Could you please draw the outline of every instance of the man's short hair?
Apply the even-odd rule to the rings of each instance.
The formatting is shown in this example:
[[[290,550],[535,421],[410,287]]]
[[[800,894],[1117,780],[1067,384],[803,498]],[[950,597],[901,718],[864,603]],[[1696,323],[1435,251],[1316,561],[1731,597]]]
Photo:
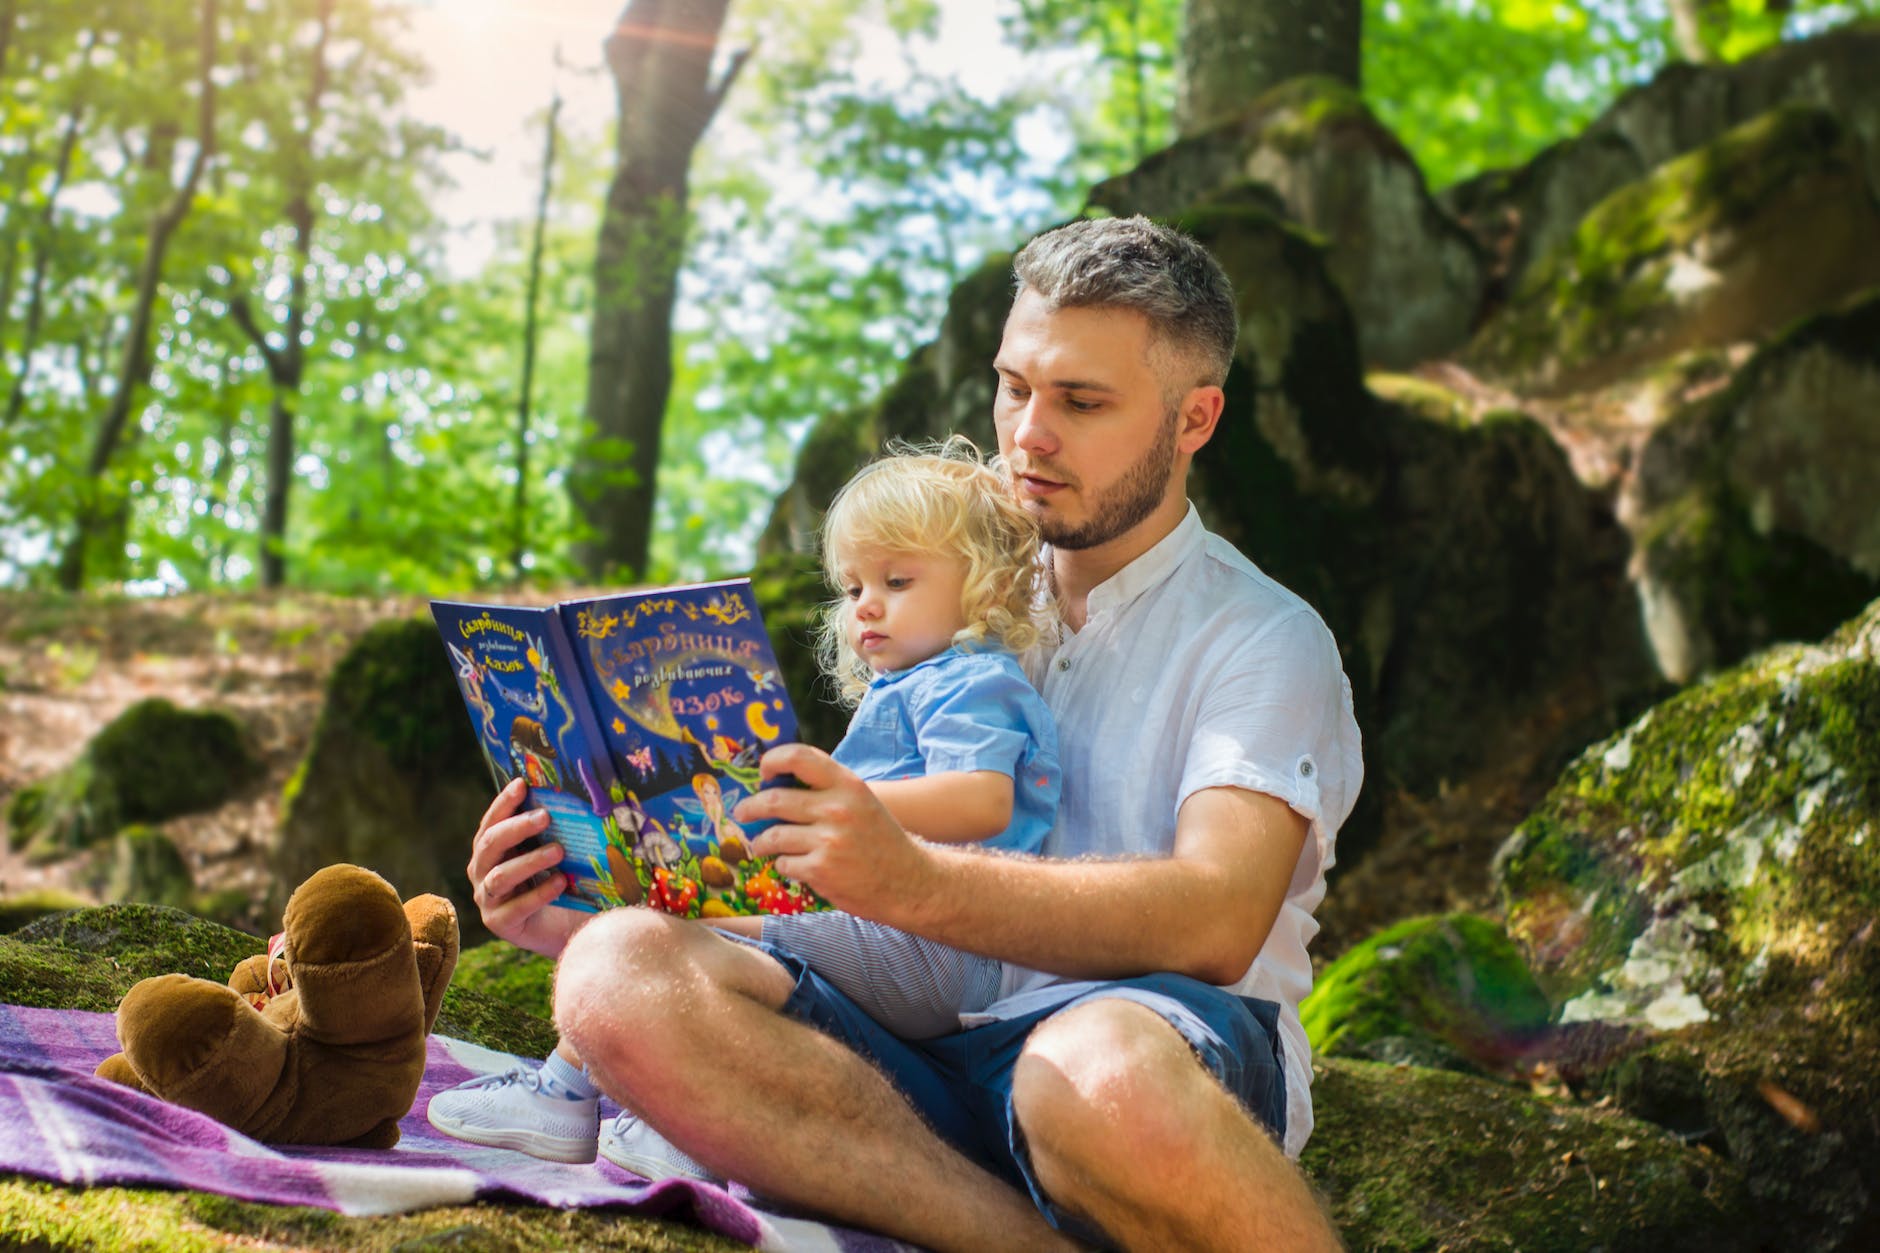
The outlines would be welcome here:
[[[1202,245],[1181,231],[1138,217],[1078,221],[1034,237],[1013,259],[1018,296],[1031,290],[1054,308],[1079,307],[1122,308],[1141,313],[1149,323],[1152,345],[1164,346],[1194,365],[1197,375],[1184,386],[1224,384],[1234,353],[1239,328],[1231,283],[1218,261]]]

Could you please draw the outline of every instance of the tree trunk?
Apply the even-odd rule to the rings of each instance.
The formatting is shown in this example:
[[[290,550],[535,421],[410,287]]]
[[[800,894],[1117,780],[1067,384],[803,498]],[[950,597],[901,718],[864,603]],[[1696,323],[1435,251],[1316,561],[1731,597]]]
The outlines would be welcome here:
[[[1180,136],[1191,136],[1235,115],[1266,91],[1291,77],[1325,74],[1359,88],[1362,0],[1186,0],[1179,56],[1176,125]]]
[[[537,334],[537,308],[546,228],[556,153],[558,118],[563,103],[557,85],[547,117],[542,173],[530,255],[525,304],[522,370],[518,397],[516,463],[511,562],[515,579],[519,582],[524,578],[528,543],[528,514],[529,432]]]
[[[199,47],[200,65],[197,146],[184,180],[153,219],[132,309],[129,332],[123,346],[115,388],[102,418],[87,464],[74,532],[63,551],[57,574],[58,585],[69,592],[82,589],[89,553],[122,510],[122,502],[109,500],[104,474],[123,437],[138,392],[148,384],[151,369],[150,344],[154,307],[169,242],[192,206],[197,185],[215,146],[215,112],[216,0],[203,0]]]
[[[616,168],[604,209],[597,248],[595,303],[585,415],[590,429],[570,478],[571,495],[593,531],[576,554],[596,578],[623,570],[644,574],[647,564],[662,426],[672,378],[670,324],[688,219],[688,172],[691,155],[745,59],[740,51],[715,83],[711,81],[712,60],[730,0],[631,0],[604,46],[617,93]]]
[[[269,373],[271,395],[258,568],[259,585],[271,589],[283,586],[285,574],[285,532],[294,461],[295,413],[304,374],[307,283],[314,223],[314,149],[329,72],[327,53],[335,0],[321,0],[304,124],[300,131],[298,151],[294,153],[285,214],[292,232],[292,269],[280,347],[271,346],[243,296],[230,301],[230,312],[264,358]]]
[[[89,86],[92,52],[97,40],[97,30],[91,30],[81,55],[81,76],[66,116],[53,175],[39,219],[32,231],[32,249],[27,306],[12,388],[0,429],[11,428],[22,411],[43,319],[45,286],[53,255],[57,200],[70,173]]]
[[[0,79],[4,79],[14,31],[16,26],[18,0],[5,0],[0,5]]]

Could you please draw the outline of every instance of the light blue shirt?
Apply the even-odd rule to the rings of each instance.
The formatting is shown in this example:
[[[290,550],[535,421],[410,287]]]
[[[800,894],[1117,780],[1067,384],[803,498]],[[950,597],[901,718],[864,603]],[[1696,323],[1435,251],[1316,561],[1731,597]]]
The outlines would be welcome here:
[[[1014,778],[1014,803],[1011,823],[1001,834],[982,842],[985,846],[1022,852],[1039,852],[1053,824],[1061,790],[1055,722],[1013,655],[1001,649],[971,650],[953,647],[907,669],[880,674],[872,681],[832,757],[868,782],[908,779],[946,772],[996,771]]]

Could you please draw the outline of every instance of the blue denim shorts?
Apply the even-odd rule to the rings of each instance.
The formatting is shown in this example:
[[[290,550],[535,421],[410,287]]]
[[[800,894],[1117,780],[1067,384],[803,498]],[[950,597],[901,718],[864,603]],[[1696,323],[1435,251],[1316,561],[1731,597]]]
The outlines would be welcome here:
[[[1100,999],[1126,999],[1143,1005],[1176,1027],[1205,1066],[1278,1143],[1284,1139],[1286,1097],[1276,1003],[1237,995],[1179,974],[1155,974],[1104,983],[1094,991],[1088,983],[1065,986],[1063,999],[1018,1016],[926,1040],[904,1041],[891,1033],[798,957],[761,941],[726,936],[766,952],[794,977],[794,988],[782,1008],[785,1013],[841,1041],[872,1062],[893,1082],[930,1127],[969,1159],[1016,1186],[1024,1186],[1049,1222],[1070,1234],[1101,1243],[1101,1236],[1051,1202],[1036,1181],[1012,1107],[1012,1073],[1025,1039],[1041,1021],[1079,1004]]]

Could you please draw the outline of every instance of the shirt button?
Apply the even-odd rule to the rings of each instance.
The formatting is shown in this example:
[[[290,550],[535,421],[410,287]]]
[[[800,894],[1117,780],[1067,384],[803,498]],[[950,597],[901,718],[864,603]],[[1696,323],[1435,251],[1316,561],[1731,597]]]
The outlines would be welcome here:
[[[1056,663],[1056,667],[1060,672],[1069,671],[1071,664],[1068,658],[1059,658]]]
[[[1298,768],[1298,772],[1301,777],[1311,777],[1314,772],[1314,768],[1313,764],[1309,759],[1300,763]]]

